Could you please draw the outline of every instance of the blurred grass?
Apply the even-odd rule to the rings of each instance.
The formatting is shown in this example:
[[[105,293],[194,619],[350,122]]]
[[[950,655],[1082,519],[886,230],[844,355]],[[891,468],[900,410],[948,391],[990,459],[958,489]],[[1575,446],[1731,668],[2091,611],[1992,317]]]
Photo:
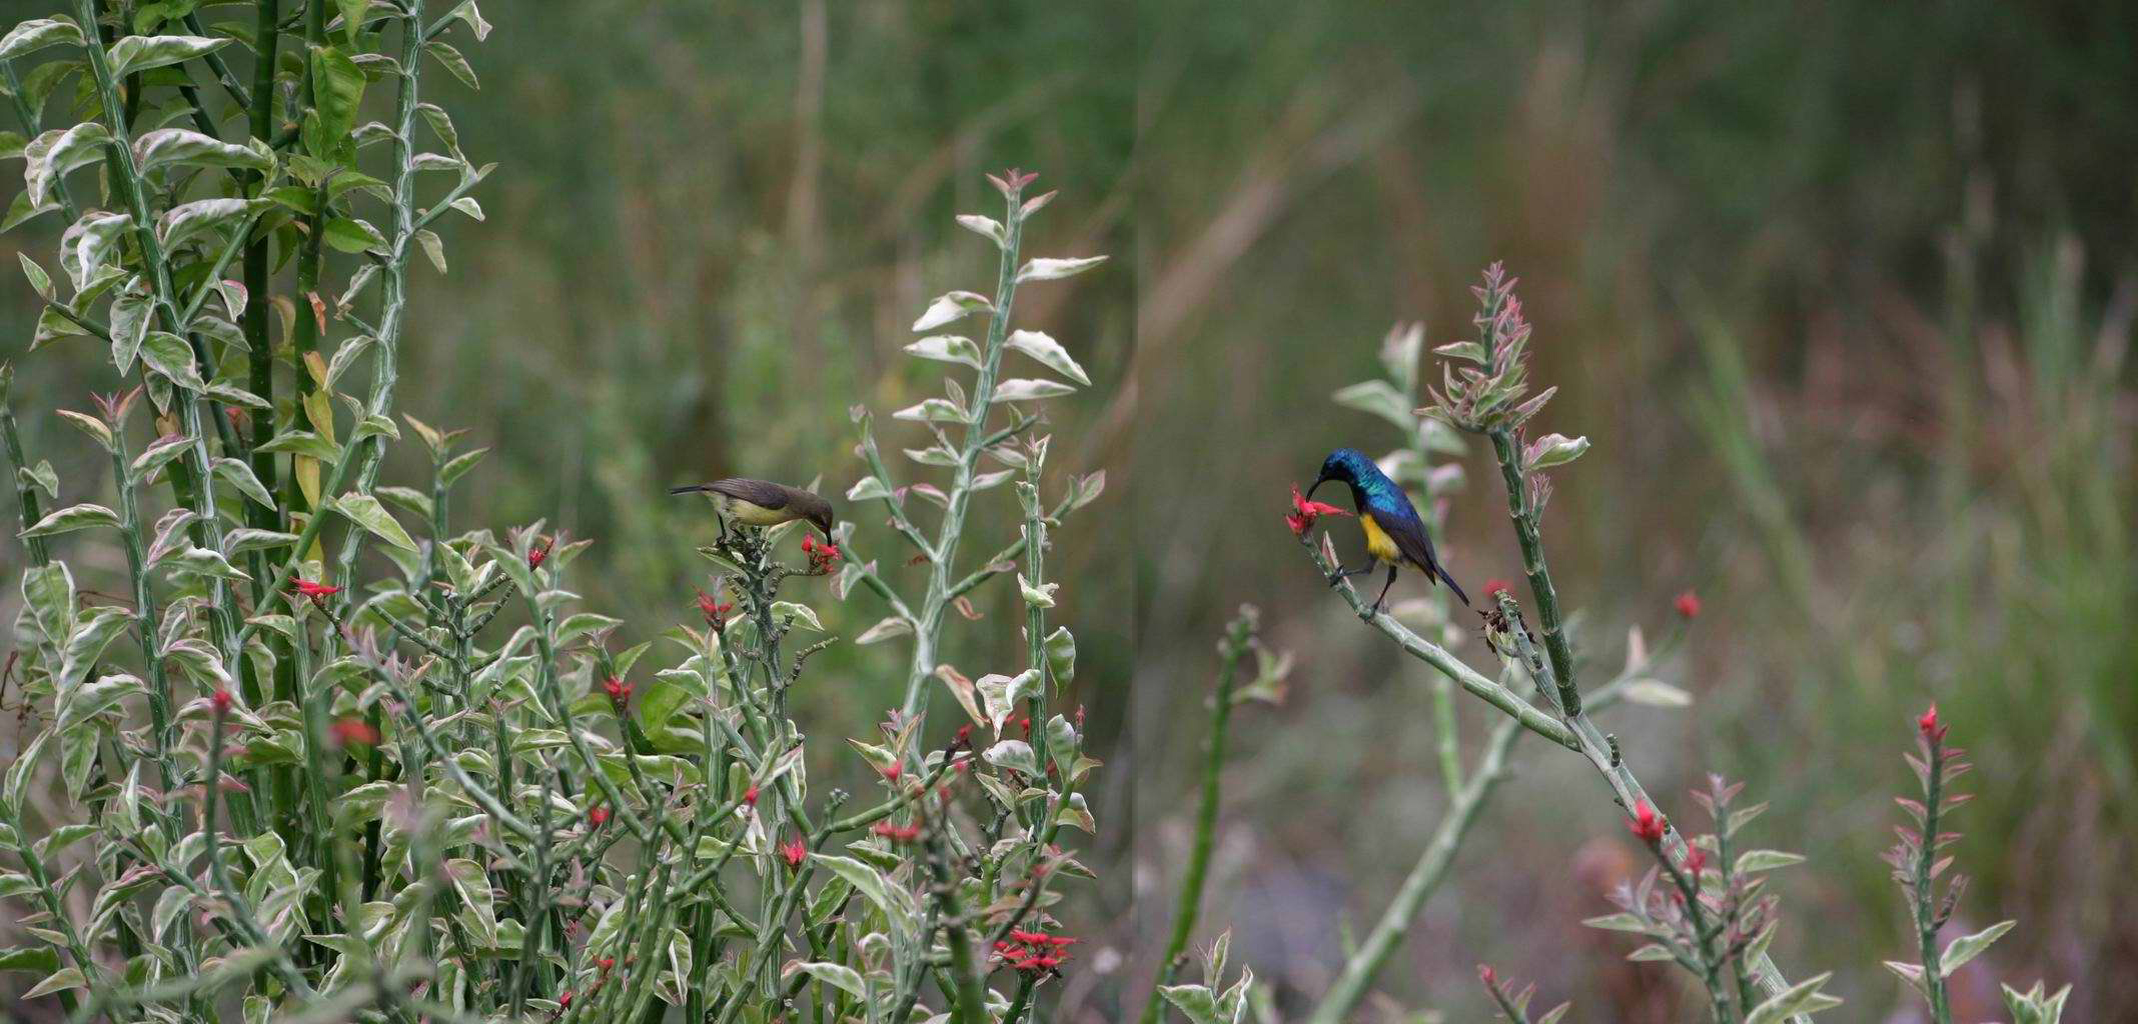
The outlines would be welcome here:
[[[1589,435],[1598,447],[1559,477],[1545,538],[1596,663],[1615,666],[1625,626],[1664,627],[1670,594],[1697,586],[1707,604],[1678,673],[1699,696],[1690,712],[1620,711],[1611,722],[1661,794],[1725,770],[1777,805],[1760,829],[1817,859],[1781,881],[1790,918],[1777,952],[1795,975],[1836,967],[1852,1019],[1911,1012],[1876,962],[1899,951],[1900,910],[1879,863],[1911,713],[1936,698],[1978,756],[1962,866],[1979,877],[1962,914],[2023,921],[1982,963],[2007,978],[2077,981],[2074,1019],[2135,1019],[2138,905],[2121,879],[2133,861],[2138,498],[2130,344],[2138,154],[2138,14],[2125,4],[1638,3],[992,3],[946,0],[648,5],[596,0],[491,11],[499,31],[473,54],[484,89],[448,97],[470,154],[503,164],[481,192],[489,222],[450,224],[451,273],[418,275],[402,407],[494,447],[457,515],[495,528],[541,518],[598,541],[576,577],[639,638],[687,617],[709,521],[664,487],[726,473],[851,483],[849,403],[900,408],[935,383],[896,351],[928,296],[986,282],[990,253],[949,218],[992,202],[980,171],[1022,164],[1065,193],[1035,225],[1041,254],[1114,253],[1116,265],[1021,307],[1093,371],[1095,397],[1060,404],[1058,467],[1114,469],[1108,504],[1058,537],[1065,617],[1080,632],[1080,694],[1109,756],[1092,952],[1069,977],[1065,1019],[1104,1019],[1124,972],[1107,948],[1155,947],[1173,853],[1181,849],[1212,639],[1239,601],[1263,606],[1271,642],[1299,654],[1289,707],[1242,712],[1208,916],[1294,1006],[1324,985],[1346,922],[1376,914],[1438,813],[1425,681],[1340,614],[1279,530],[1282,495],[1334,445],[1393,446],[1382,424],[1328,403],[1331,390],[1375,373],[1374,347],[1393,320],[1425,318],[1433,342],[1467,334],[1468,284],[1495,257],[1523,277],[1542,378],[1565,386],[1540,428]],[[1574,926],[1628,862],[1578,766],[1524,744],[1521,767],[1383,984],[1397,1003],[1482,1014],[1471,966],[1486,958],[1592,1019],[1669,1020],[1668,993]],[[806,730],[859,735],[895,697],[898,647],[827,651],[801,707]],[[1519,568],[1488,475],[1454,498],[1447,549],[1466,586]],[[77,406],[114,383],[91,347],[63,345],[19,362],[24,407]],[[995,593],[950,653],[969,672],[1015,657],[1008,605]],[[48,416],[25,418],[32,449],[82,480],[102,463]],[[25,286],[5,283],[0,321],[24,339],[34,311]],[[860,599],[827,622],[850,637],[878,616]],[[864,522],[871,556],[896,558],[887,534]],[[46,246],[49,222],[0,245]],[[6,0],[8,21],[47,6]]]

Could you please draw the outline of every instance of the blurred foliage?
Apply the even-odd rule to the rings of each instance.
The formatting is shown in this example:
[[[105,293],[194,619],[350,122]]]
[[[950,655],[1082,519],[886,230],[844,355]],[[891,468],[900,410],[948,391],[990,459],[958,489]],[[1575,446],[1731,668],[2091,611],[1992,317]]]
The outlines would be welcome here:
[[[1706,602],[1679,679],[1699,696],[1688,713],[1622,734],[1666,795],[1719,769],[1777,805],[1765,824],[1818,858],[1784,886],[1794,911],[1776,953],[1796,974],[1832,966],[1856,1016],[1902,1005],[1899,984],[1875,966],[1907,941],[1877,860],[1912,712],[1934,697],[1983,767],[1964,848],[1980,914],[2023,922],[1985,959],[2002,977],[2074,980],[2073,1018],[2108,1021],[2137,1003],[2138,911],[2120,873],[2133,859],[2138,507],[2129,360],[2138,158],[2138,11],[2119,3],[1372,3],[991,3],[972,0],[661,4],[595,1],[502,20],[478,64],[483,90],[454,98],[467,148],[503,163],[482,193],[488,224],[450,226],[451,273],[419,272],[401,407],[497,449],[470,478],[466,522],[552,521],[599,541],[580,564],[588,600],[650,630],[687,617],[706,516],[661,494],[668,485],[739,472],[842,490],[858,475],[847,405],[905,406],[934,386],[895,351],[928,295],[985,277],[987,252],[952,233],[951,213],[984,208],[982,169],[1022,164],[1087,201],[1036,228],[1039,252],[1116,252],[1118,265],[1024,308],[1021,319],[1062,339],[1116,403],[1059,402],[1055,466],[1117,470],[1102,507],[1058,538],[1097,743],[1135,722],[1107,780],[1135,789],[1146,896],[1162,896],[1188,804],[1209,638],[1243,599],[1268,608],[1271,645],[1300,655],[1288,708],[1242,715],[1207,919],[1290,1005],[1325,984],[1342,929],[1376,912],[1438,813],[1424,681],[1340,613],[1280,533],[1284,491],[1338,444],[1393,447],[1384,426],[1327,398],[1367,375],[1390,322],[1423,317],[1432,342],[1468,335],[1466,283],[1493,258],[1523,277],[1540,381],[1564,385],[1548,425],[1597,444],[1562,480],[1545,524],[1564,600],[1583,612],[1589,656],[1615,666],[1625,626],[1665,622],[1670,594],[1696,586]],[[1470,965],[1486,958],[1615,1020],[1667,1020],[1667,996],[1576,928],[1629,863],[1614,823],[1573,812],[1579,765],[1537,763],[1513,783],[1384,984],[1396,1002],[1483,1013]],[[857,734],[897,697],[896,648],[828,650],[802,709],[804,728]],[[1448,510],[1448,565],[1463,583],[1518,574],[1496,494],[1473,486]],[[110,386],[90,346],[21,359],[21,395],[52,387],[69,407]],[[68,471],[101,455],[50,421],[24,423],[33,449]],[[0,324],[27,338],[31,293],[9,274]],[[1162,934],[1163,898],[1142,900],[1116,940]],[[1994,985],[1955,985],[1957,1011],[1997,1013]],[[1007,650],[948,652],[969,673],[1015,655]],[[877,617],[870,605],[827,625],[851,636]],[[1116,986],[1095,961],[1070,994]],[[45,7],[6,0],[4,21]]]

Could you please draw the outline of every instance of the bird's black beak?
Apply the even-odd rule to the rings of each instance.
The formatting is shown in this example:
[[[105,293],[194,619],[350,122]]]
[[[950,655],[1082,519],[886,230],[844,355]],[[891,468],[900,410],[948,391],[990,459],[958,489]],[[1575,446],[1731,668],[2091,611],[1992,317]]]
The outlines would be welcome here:
[[[1333,479],[1330,475],[1324,474],[1319,476],[1314,484],[1305,495],[1308,500],[1312,500],[1315,491],[1323,484]]]

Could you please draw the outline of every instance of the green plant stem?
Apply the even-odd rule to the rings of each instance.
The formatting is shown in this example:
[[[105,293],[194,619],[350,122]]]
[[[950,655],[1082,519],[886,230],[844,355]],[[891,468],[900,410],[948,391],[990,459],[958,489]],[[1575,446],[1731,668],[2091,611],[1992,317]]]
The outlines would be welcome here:
[[[270,334],[270,298],[269,237],[262,233],[245,247],[243,269],[246,297],[242,326],[249,350],[249,390],[272,405],[274,398],[274,354]],[[256,62],[253,94],[261,100],[248,106],[250,136],[264,142],[270,139],[273,126],[272,95],[276,57],[279,43],[278,0],[256,0],[255,41]],[[272,409],[255,416],[250,446],[252,471],[270,495],[277,488],[277,467],[274,455],[256,451],[274,434]],[[249,504],[253,525],[259,529],[282,530],[280,510],[261,507]],[[265,567],[264,559],[255,559],[258,573]],[[264,187],[264,175],[256,184]]]
[[[953,1024],[984,1024],[988,1019],[985,1009],[983,974],[974,954],[968,920],[958,893],[957,881],[951,869],[949,845],[944,833],[951,827],[947,814],[929,815],[925,848],[930,890],[938,915],[938,922],[950,952],[953,987],[948,993],[954,996],[955,1002],[951,1016]]]
[[[43,517],[35,486],[29,479],[29,469],[11,400],[14,375],[13,366],[0,365],[0,438],[12,467],[20,512],[20,530],[27,530]],[[29,537],[23,541],[31,565],[41,567],[49,563],[49,551],[43,537]]]
[[[936,541],[932,546],[928,587],[914,635],[914,644],[902,709],[909,717],[924,714],[930,691],[928,681],[936,669],[936,650],[944,618],[955,598],[953,572],[956,551],[963,532],[979,455],[991,438],[987,427],[1015,293],[1022,225],[1021,190],[1012,190],[1006,199],[1005,233],[998,269],[998,278],[982,361],[967,410],[968,422]]]
[[[1481,760],[1443,816],[1424,852],[1371,932],[1359,946],[1309,1020],[1313,1024],[1343,1024],[1365,997],[1371,982],[1395,948],[1406,937],[1419,910],[1444,879],[1453,859],[1485,803],[1506,775],[1506,756],[1523,729],[1518,720],[1509,717],[1496,725]]]
[[[1205,748],[1205,757],[1195,833],[1177,902],[1172,931],[1141,1017],[1142,1024],[1157,1024],[1162,1015],[1163,998],[1160,989],[1172,980],[1185,953],[1197,920],[1205,881],[1215,839],[1227,735],[1239,663],[1251,651],[1253,618],[1245,613],[1231,623],[1224,641],[1220,646],[1221,662],[1212,703],[1211,725]]]
[[[1558,745],[1577,752],[1582,750],[1580,742],[1566,725],[1527,702],[1497,682],[1480,674],[1445,649],[1407,628],[1386,613],[1374,613],[1346,578],[1334,588],[1364,621],[1394,641],[1407,653],[1433,667],[1470,693],[1520,721],[1524,727]],[[1313,542],[1311,532],[1300,538],[1301,544],[1325,579],[1336,580],[1336,564]]]
[[[1934,869],[1938,847],[1938,816],[1946,752],[1942,741],[1933,737],[1927,742],[1928,752],[1923,823],[1913,874],[1914,913],[1922,961],[1924,986],[1934,1024],[1951,1024],[1951,1012],[1941,964],[1942,954],[1937,942],[1937,925],[1933,910]]]
[[[1537,605],[1537,614],[1557,685],[1557,695],[1562,713],[1571,718],[1581,714],[1581,704],[1570,647],[1566,637],[1555,588],[1543,552],[1539,528],[1539,510],[1530,495],[1521,465],[1519,445],[1509,428],[1499,428],[1487,432],[1506,487],[1510,517],[1516,533],[1528,582]]]

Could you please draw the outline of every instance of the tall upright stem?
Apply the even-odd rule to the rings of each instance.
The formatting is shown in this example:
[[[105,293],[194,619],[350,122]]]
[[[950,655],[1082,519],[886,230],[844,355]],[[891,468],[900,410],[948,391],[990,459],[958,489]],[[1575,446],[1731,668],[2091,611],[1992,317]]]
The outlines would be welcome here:
[[[937,538],[931,550],[931,571],[915,638],[903,708],[908,716],[925,713],[929,693],[928,680],[935,671],[938,641],[947,610],[956,596],[955,555],[962,534],[978,458],[990,437],[988,422],[1015,292],[1022,224],[1021,189],[1013,184],[1006,197],[1005,234],[998,266],[998,279],[983,356],[971,398],[966,429]]]

